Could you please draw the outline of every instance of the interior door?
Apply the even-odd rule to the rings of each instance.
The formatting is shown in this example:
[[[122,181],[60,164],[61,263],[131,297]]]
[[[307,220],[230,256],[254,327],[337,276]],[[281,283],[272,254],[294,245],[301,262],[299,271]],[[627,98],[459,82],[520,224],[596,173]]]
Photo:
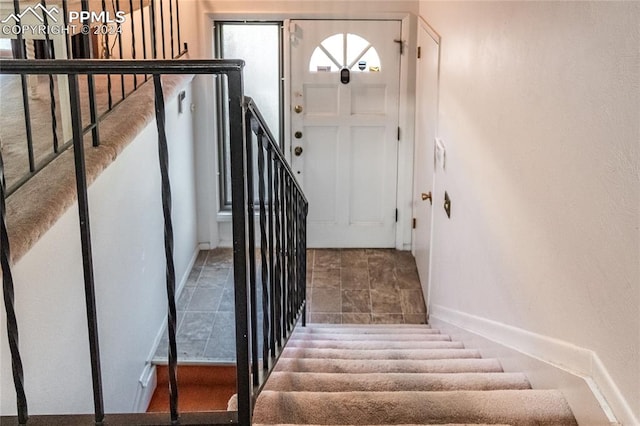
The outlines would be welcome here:
[[[292,166],[309,200],[308,243],[310,247],[395,247],[399,83],[400,73],[400,46],[394,40],[401,38],[401,22],[393,21],[293,20],[289,26],[291,45],[291,120]]]
[[[412,238],[414,254],[425,298],[428,298],[428,288],[430,265],[432,210],[432,202],[431,197],[434,185],[434,165],[435,161],[434,148],[436,133],[438,94],[438,75],[439,45],[431,36],[421,24],[417,41],[420,48],[420,56],[417,67],[416,112],[416,136],[414,162],[414,182],[413,215],[415,222]]]

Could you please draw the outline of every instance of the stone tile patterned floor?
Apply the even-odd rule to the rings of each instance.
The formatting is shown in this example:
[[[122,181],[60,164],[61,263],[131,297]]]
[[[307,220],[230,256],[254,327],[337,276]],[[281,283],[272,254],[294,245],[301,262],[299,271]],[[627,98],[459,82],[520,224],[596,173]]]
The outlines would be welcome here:
[[[308,258],[308,269],[311,273],[307,282],[309,304],[308,321],[314,323],[357,323],[361,324],[392,323],[409,323],[418,324],[425,323],[426,313],[421,287],[414,259],[410,252],[387,249],[319,249],[310,251]]]
[[[426,312],[420,284],[414,259],[410,252],[387,249],[316,249],[308,251],[307,268],[307,318],[310,323],[425,323]],[[235,362],[234,298],[231,249],[218,248],[200,252],[188,279],[177,302],[178,318],[177,345],[179,362]],[[166,337],[159,344],[154,359],[155,363],[166,361],[168,341]]]

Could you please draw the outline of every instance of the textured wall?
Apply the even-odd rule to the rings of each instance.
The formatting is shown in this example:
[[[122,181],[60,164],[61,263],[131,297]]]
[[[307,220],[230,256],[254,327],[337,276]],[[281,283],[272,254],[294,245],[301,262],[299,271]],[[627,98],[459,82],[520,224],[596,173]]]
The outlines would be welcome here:
[[[131,412],[134,408],[140,378],[166,314],[165,266],[156,125],[153,120],[89,187],[92,239],[105,408],[107,412]],[[71,413],[93,413],[91,380],[77,207],[75,202],[14,267],[16,306],[27,397],[31,414]],[[188,274],[191,262],[197,249],[194,162],[194,143],[190,111],[178,116],[178,104],[175,97],[166,106],[174,221],[176,278],[178,282]],[[14,414],[16,409],[4,313],[0,314],[0,330],[4,330],[0,343],[0,415]],[[186,106],[192,101],[190,85],[186,90]],[[0,307],[4,311],[4,301]]]
[[[447,170],[437,172],[431,304],[503,323],[595,351],[638,418],[640,414],[640,272],[639,227],[640,215],[639,149],[640,141],[640,3],[532,2],[421,2],[420,14],[442,35],[439,134],[447,147]],[[441,203],[445,189],[451,195],[453,212],[450,221],[443,213]]]

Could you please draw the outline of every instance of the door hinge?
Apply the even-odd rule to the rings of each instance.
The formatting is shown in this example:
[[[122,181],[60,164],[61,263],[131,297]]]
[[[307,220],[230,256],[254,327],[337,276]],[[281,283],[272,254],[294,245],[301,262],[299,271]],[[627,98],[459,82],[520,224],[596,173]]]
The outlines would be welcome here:
[[[412,229],[416,229],[417,223],[417,222],[416,218],[413,218],[412,221]]]
[[[400,141],[401,139],[401,130],[399,126],[397,129],[397,140]]]
[[[417,48],[417,58],[420,59],[421,57],[421,48],[419,45]]]
[[[395,221],[397,224],[398,220],[399,212],[397,208],[395,210]]]

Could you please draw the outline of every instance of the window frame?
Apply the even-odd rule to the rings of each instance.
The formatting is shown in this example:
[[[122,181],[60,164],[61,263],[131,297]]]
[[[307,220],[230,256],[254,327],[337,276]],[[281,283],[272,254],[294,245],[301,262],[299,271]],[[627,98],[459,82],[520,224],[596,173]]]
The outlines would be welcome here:
[[[214,31],[214,54],[216,58],[224,58],[223,39],[225,26],[234,25],[262,25],[278,27],[278,67],[279,85],[278,89],[279,95],[279,118],[278,122],[279,132],[279,146],[283,151],[285,144],[284,89],[284,39],[283,35],[284,27],[284,22],[280,20],[221,20],[213,21]],[[219,191],[219,211],[228,213],[231,209],[231,197],[228,193],[226,177],[230,172],[226,159],[228,153],[229,137],[227,127],[228,108],[226,82],[221,76],[216,79],[217,105],[217,137],[218,163],[219,171],[218,175]]]

